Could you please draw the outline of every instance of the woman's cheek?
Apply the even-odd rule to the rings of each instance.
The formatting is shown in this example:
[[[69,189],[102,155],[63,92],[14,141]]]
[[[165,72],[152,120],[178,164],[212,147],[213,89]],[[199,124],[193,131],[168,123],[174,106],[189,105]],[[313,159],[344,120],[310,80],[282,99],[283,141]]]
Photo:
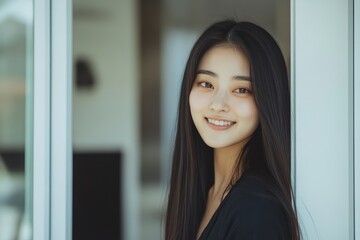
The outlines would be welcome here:
[[[258,117],[258,111],[256,106],[253,100],[245,100],[247,101],[241,100],[243,101],[239,101],[231,105],[235,108],[232,109],[236,109],[237,115],[247,117]]]
[[[209,96],[208,96],[209,94],[201,92],[202,91],[192,90],[189,97],[189,100],[191,111],[194,112],[205,110],[206,107],[208,103]]]

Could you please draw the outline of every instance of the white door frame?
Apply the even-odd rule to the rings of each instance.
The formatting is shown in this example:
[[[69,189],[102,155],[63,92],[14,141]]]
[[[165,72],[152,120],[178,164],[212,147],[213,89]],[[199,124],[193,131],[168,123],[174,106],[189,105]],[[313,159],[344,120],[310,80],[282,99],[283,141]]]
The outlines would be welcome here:
[[[354,201],[356,206],[355,209],[355,220],[354,224],[355,228],[355,239],[360,240],[360,178],[360,0],[354,0],[354,55],[354,163],[355,191],[355,197]]]
[[[72,240],[72,146],[71,121],[72,105],[71,101],[72,77],[72,53],[71,49],[72,39],[72,0],[34,0],[34,101],[33,110],[34,114],[33,127],[33,215],[32,223],[33,239],[40,240]]]
[[[347,239],[355,239],[355,194],[359,195],[359,184],[355,184],[355,176],[360,174],[359,167],[355,164],[354,157],[359,149],[359,130],[354,134],[354,126],[358,128],[354,119],[359,120],[359,113],[353,110],[359,105],[359,100],[354,96],[359,96],[359,87],[354,82],[354,47],[353,27],[358,25],[354,24],[354,0],[291,0],[292,67],[292,94],[293,124],[294,128],[293,137],[293,156],[296,167],[293,169],[297,206],[304,239],[324,239],[328,240]],[[355,71],[355,77],[358,83],[359,73]],[[354,86],[358,89],[353,92]],[[357,168],[354,173],[354,164]],[[355,0],[358,5],[360,0]],[[357,134],[357,140],[353,139]],[[360,58],[357,53],[356,59]]]
[[[34,88],[33,113],[33,172],[32,171],[33,181],[32,193],[33,199],[33,217],[32,219],[33,239],[42,240],[46,240],[50,239],[50,154],[50,0],[34,0],[34,22],[33,26],[34,30],[34,73],[33,84]]]
[[[51,3],[51,120],[50,124],[51,134],[50,140],[51,144],[50,148],[51,150],[50,156],[51,162],[50,172],[51,186],[51,213],[50,217],[51,221],[50,231],[51,240],[72,239],[72,153],[72,88],[72,0],[52,0]]]

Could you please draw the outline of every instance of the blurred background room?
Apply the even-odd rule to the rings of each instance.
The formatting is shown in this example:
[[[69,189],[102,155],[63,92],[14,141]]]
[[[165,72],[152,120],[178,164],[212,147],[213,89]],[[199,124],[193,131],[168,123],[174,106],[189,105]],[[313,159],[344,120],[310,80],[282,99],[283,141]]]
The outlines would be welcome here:
[[[98,239],[106,234],[105,239],[118,239],[111,236],[125,236],[125,239],[162,239],[164,230],[162,217],[164,213],[174,137],[179,89],[186,60],[192,45],[201,32],[210,24],[216,21],[228,18],[253,21],[270,31],[281,45],[286,61],[290,61],[290,1],[282,0],[231,0],[225,1],[217,0],[185,1],[165,0],[116,1],[112,0],[73,0],[73,47],[74,69],[73,104],[74,183],[74,239]],[[120,195],[120,209],[116,201],[110,202],[104,198],[109,191]],[[120,222],[120,233],[114,224],[112,229],[109,225]],[[95,182],[104,182],[97,187],[91,178],[96,178]],[[129,216],[130,212],[137,213],[139,217]],[[116,176],[120,182],[118,186],[114,183]],[[129,194],[138,198],[129,199]],[[113,207],[107,208],[98,204],[107,205]],[[90,212],[96,205],[98,209]],[[113,160],[112,164],[104,163]],[[114,210],[121,215],[113,214]],[[85,186],[93,184],[93,188]],[[115,171],[119,166],[121,170]],[[110,169],[114,175],[109,174]],[[87,187],[89,192],[84,192]]]
[[[73,87],[72,91],[73,169],[73,240],[107,239],[150,240],[163,239],[163,222],[174,137],[179,89],[186,60],[193,42],[208,25],[216,21],[229,18],[252,21],[262,26],[275,36],[281,47],[288,64],[290,60],[290,0],[201,0],[197,1],[155,0],[73,0]],[[0,0],[0,240],[31,239],[32,161],[32,126],[33,22],[33,0]]]

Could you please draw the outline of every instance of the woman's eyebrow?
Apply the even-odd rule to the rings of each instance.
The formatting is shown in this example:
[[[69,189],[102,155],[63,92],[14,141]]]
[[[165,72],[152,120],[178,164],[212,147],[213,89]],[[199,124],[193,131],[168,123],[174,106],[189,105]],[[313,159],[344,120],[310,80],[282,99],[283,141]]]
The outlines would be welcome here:
[[[209,75],[213,77],[217,77],[219,76],[215,73],[211,71],[207,70],[199,70],[198,69],[197,74],[202,74]]]
[[[251,81],[251,78],[247,76],[242,76],[238,75],[240,76],[234,76],[233,79],[238,80],[242,80]]]
[[[218,77],[218,74],[215,73],[211,71],[207,70],[199,70],[198,69],[197,74],[203,74],[208,75],[214,77]],[[237,75],[232,77],[235,80],[242,80],[251,81],[251,78],[249,76],[245,76]]]

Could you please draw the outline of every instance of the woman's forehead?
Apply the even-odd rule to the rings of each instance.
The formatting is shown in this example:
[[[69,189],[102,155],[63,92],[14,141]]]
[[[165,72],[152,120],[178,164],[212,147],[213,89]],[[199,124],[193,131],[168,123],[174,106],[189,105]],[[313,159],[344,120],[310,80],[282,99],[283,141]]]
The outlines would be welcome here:
[[[210,71],[218,75],[234,75],[249,76],[250,72],[248,59],[242,51],[230,45],[218,45],[211,48],[205,53],[201,59],[197,71],[201,70]]]

